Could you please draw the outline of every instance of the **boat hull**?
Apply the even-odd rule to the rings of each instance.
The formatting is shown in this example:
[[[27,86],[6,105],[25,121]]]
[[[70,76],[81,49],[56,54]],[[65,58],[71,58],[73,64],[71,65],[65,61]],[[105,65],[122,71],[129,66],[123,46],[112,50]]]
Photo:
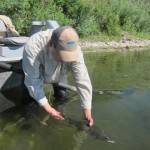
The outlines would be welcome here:
[[[5,71],[4,69],[0,68],[0,90],[8,90],[12,88],[14,88],[22,84],[23,80],[23,75],[16,73],[15,73],[11,71]],[[21,68],[21,62],[19,62],[15,63],[11,64],[11,65],[16,67]]]

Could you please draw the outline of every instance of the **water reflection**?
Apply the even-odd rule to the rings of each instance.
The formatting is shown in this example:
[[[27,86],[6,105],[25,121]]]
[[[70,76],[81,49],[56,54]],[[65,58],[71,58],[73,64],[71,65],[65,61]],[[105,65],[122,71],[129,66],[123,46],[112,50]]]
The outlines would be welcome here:
[[[48,150],[52,149],[59,150],[92,150],[90,149],[99,150],[110,150],[114,149],[119,150],[135,150],[148,149],[150,145],[149,141],[150,127],[150,71],[149,67],[150,63],[150,51],[133,51],[131,52],[119,52],[107,53],[109,52],[85,54],[85,59],[93,85],[93,89],[99,91],[113,91],[113,93],[98,94],[96,93],[93,94],[93,117],[97,126],[115,139],[116,143],[114,144],[110,144],[96,140],[85,132],[77,130],[77,128],[64,122],[56,120],[50,117],[47,118],[45,123],[43,124],[43,119],[47,114],[42,110],[39,111],[39,115],[32,119],[26,120],[22,119],[20,104],[19,103],[17,93],[19,93],[19,88],[8,92],[9,94],[5,96],[0,93],[1,97],[4,101],[5,97],[11,101],[15,101],[16,108],[13,105],[13,109],[6,110],[0,113],[0,149],[3,150]],[[65,107],[65,111],[71,116],[80,120],[82,119],[81,115],[83,111],[79,107],[79,103],[78,98],[75,93],[71,93],[72,95],[69,103]],[[120,92],[130,89],[124,94],[114,93],[119,89]],[[47,92],[48,97],[51,92]],[[71,78],[69,82],[73,82]]]

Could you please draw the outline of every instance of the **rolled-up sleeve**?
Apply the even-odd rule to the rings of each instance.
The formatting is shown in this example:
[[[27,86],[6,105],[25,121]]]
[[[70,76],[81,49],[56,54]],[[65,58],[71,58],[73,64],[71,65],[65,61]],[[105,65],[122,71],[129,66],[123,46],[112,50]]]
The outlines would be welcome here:
[[[92,87],[88,72],[88,71],[85,65],[83,55],[80,49],[79,53],[80,57],[79,55],[80,60],[76,62],[71,63],[71,69],[76,85],[76,87],[78,92],[79,98],[80,96],[81,107],[85,109],[91,109],[92,105]]]
[[[42,105],[46,104],[47,100],[44,94],[43,87],[43,79],[40,75],[40,62],[38,57],[38,53],[37,52],[38,48],[33,46],[25,45],[25,49],[23,55],[23,69],[25,74],[25,78],[24,82],[28,90],[30,95],[42,106]]]

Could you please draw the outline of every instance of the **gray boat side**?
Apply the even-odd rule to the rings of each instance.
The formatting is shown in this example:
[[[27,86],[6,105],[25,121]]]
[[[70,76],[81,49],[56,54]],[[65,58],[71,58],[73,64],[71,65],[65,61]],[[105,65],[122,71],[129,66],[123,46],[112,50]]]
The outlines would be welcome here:
[[[45,25],[48,29],[55,29],[59,27],[57,21],[53,20],[47,20],[45,21],[32,21],[31,23],[29,35],[28,37],[22,37],[24,36],[16,37],[8,37],[0,38],[0,62],[7,63],[11,64],[18,67],[21,67],[21,63],[24,47],[24,45],[30,36],[42,30]],[[14,73],[10,71],[7,71],[1,68],[0,69],[0,90],[9,90],[7,89],[13,88],[20,85],[22,81],[22,79],[21,75]],[[3,28],[3,32],[7,32],[7,28],[5,31]]]

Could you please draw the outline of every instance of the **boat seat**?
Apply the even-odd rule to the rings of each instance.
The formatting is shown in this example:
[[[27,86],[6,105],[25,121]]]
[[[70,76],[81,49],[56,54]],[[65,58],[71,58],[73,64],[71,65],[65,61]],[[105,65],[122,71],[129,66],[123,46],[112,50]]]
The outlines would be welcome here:
[[[28,38],[29,37],[26,37],[20,36],[18,32],[16,31],[14,26],[11,20],[8,16],[2,15],[0,15],[0,45],[24,45],[26,42]]]
[[[0,38],[6,37],[7,36],[6,31],[6,27],[3,21],[0,19]]]
[[[52,20],[48,20],[44,21],[32,21],[31,24],[30,29],[29,36],[31,36],[35,33],[39,32],[40,30],[41,32],[44,26],[48,28],[49,29],[55,29],[59,27],[58,23],[56,22],[58,21]]]
[[[21,37],[12,37],[0,38],[0,44],[5,45],[24,45],[28,39],[30,37],[25,37],[21,36],[23,37],[19,36]]]
[[[32,21],[31,24],[30,28],[29,37],[25,37],[21,36],[15,37],[6,37],[0,38],[0,61],[6,62],[10,63],[8,62],[17,62],[21,60],[22,58],[24,48],[24,44],[27,42],[28,38],[34,34],[40,31],[42,31],[44,26],[45,26],[49,29],[55,29],[59,27],[58,23],[56,22],[58,21],[52,20],[48,20],[46,21]]]
[[[46,21],[32,21],[30,28],[29,36],[30,36],[40,31],[42,31],[43,26],[46,26],[50,29],[54,29],[59,27],[58,23],[56,21],[52,20],[48,20]],[[6,37],[0,38],[0,44],[5,45],[24,45],[28,39],[30,37],[26,37],[20,36],[18,37]],[[7,33],[3,32],[4,35],[7,35],[5,34]],[[7,31],[5,30],[3,29],[3,31]]]

